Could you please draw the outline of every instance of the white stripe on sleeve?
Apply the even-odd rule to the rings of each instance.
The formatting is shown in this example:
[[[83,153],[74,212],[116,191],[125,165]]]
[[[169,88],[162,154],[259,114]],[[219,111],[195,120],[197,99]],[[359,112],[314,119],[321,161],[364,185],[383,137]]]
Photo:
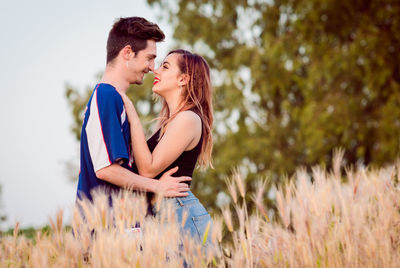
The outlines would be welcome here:
[[[93,96],[90,107],[90,113],[85,130],[86,130],[87,138],[89,149],[90,154],[95,172],[107,166],[111,165],[106,145],[104,139],[102,128],[99,116],[97,100],[97,89]]]
[[[126,114],[125,107],[123,107],[123,110],[121,114],[121,125],[123,125],[126,119]]]

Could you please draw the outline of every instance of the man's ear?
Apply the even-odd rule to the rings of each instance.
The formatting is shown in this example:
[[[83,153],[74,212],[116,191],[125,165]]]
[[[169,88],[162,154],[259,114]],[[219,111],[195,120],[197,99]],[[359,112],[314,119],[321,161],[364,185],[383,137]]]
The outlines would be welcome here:
[[[135,58],[135,53],[132,49],[130,45],[126,45],[126,46],[122,48],[120,52],[122,57],[125,61],[127,61],[133,58],[134,56]]]
[[[184,86],[188,84],[190,79],[189,75],[187,74],[180,74],[178,80],[178,85],[180,86]]]

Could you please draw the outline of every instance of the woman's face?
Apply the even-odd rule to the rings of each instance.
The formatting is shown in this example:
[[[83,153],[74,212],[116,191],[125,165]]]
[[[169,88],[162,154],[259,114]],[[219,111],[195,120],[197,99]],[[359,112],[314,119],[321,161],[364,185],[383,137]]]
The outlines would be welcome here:
[[[179,87],[182,82],[182,75],[178,66],[178,60],[180,55],[176,53],[172,53],[166,57],[162,63],[159,68],[154,71],[155,76],[152,90],[155,93],[162,96],[166,93],[175,90],[179,90]]]

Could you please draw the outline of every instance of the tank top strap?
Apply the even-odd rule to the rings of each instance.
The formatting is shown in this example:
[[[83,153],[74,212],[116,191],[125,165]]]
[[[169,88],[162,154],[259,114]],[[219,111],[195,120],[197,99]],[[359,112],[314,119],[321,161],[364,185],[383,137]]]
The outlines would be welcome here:
[[[201,118],[201,114],[199,109],[195,106],[189,109],[189,110],[195,113]]]

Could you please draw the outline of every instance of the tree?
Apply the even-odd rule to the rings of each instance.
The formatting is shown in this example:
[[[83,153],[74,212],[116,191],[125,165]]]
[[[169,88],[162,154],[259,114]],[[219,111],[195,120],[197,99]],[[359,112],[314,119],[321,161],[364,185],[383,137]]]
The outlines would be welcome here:
[[[2,197],[2,185],[0,185],[0,226],[1,228],[1,224],[7,220],[7,217],[5,211],[4,213],[3,205],[1,197]],[[1,234],[1,229],[0,232]]]
[[[346,164],[382,164],[394,161],[400,149],[400,24],[400,2],[391,0],[378,1],[374,0],[339,1],[327,0],[300,0],[254,1],[224,0],[215,1],[198,0],[194,1],[182,0],[171,1],[147,0],[150,5],[158,8],[174,27],[174,38],[179,46],[189,49],[205,57],[210,64],[215,91],[214,96],[215,119],[214,169],[196,174],[193,183],[193,190],[208,207],[213,207],[218,193],[226,189],[224,177],[231,174],[233,167],[239,167],[246,179],[248,189],[254,190],[254,179],[269,176],[272,182],[279,183],[283,175],[291,175],[298,166],[330,165],[334,147],[344,147]]]
[[[400,15],[400,2],[391,0],[380,1],[308,0],[247,1],[231,0],[208,1],[204,0],[191,1],[185,0],[170,1],[148,0],[149,5],[160,7],[163,17],[167,17],[174,28],[174,38],[180,45],[205,56],[213,70],[215,89],[215,109],[216,113],[214,163],[215,169],[206,173],[197,185],[199,189],[209,189],[210,193],[202,191],[201,200],[208,200],[204,194],[212,196],[225,188],[222,178],[231,171],[232,167],[240,166],[247,177],[250,189],[254,178],[262,176],[271,176],[275,181],[284,174],[292,174],[298,166],[329,165],[334,147],[343,147],[345,151],[345,161],[349,164],[382,164],[394,161],[400,149]]]

